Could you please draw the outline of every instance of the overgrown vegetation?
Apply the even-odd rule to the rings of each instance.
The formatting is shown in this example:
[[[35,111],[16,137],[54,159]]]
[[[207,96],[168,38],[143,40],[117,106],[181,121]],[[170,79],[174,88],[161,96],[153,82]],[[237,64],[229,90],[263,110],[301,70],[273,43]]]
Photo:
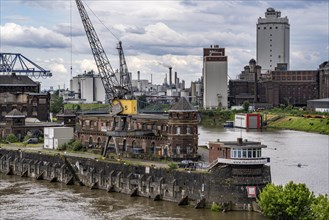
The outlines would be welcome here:
[[[15,134],[11,133],[12,134],[8,134],[6,138],[6,141],[11,143],[15,143],[19,141],[17,137],[16,138]]]
[[[223,210],[223,208],[220,204],[213,202],[211,206],[211,211],[218,212],[222,210]]]
[[[96,103],[88,103],[84,104],[65,104],[64,107],[65,110],[69,110],[73,112],[82,111],[99,110],[109,111],[108,110],[108,104]]]
[[[80,151],[85,150],[85,149],[82,143],[78,140],[75,140],[73,139],[67,143],[63,144],[60,146],[59,146],[57,150],[62,151],[68,150],[69,151]]]
[[[207,127],[223,127],[223,123],[224,123],[229,120],[234,120],[234,117],[236,113],[240,113],[244,111],[242,110],[222,110],[219,109],[215,110],[200,110],[199,112],[201,117],[201,121],[200,124]]]
[[[272,219],[310,219],[308,220],[328,219],[329,213],[329,201],[327,195],[320,195],[317,197],[307,188],[305,184],[296,184],[291,181],[284,186],[280,185],[268,184],[261,192],[257,201],[264,215]]]
[[[170,170],[173,170],[178,168],[178,167],[177,163],[173,162],[170,162],[168,165]]]

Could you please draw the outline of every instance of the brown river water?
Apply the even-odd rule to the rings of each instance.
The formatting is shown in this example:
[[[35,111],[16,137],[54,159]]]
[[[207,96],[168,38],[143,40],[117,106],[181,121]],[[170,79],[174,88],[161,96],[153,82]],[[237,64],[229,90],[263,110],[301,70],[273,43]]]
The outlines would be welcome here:
[[[168,219],[182,219],[211,220],[215,219],[234,220],[265,219],[261,214],[253,212],[235,212],[221,213],[213,212],[208,209],[195,209],[190,206],[179,206],[175,203],[163,201],[154,201],[150,199],[139,197],[132,197],[128,195],[116,193],[110,193],[100,190],[91,190],[87,187],[69,186],[59,183],[50,183],[46,181],[37,181],[31,178],[24,178],[0,174],[0,219],[76,219],[81,220],[88,219],[157,219],[161,220]],[[260,141],[269,147],[263,151],[263,156],[271,157],[272,182],[276,184],[284,184],[290,181],[305,183],[315,194],[324,193],[329,193],[328,178],[329,168],[329,136],[295,131],[273,131],[259,132],[236,129],[212,129],[199,127],[200,138],[199,144],[204,145],[210,140],[220,139],[224,141],[233,140],[240,136],[244,139]],[[297,164],[301,164],[300,168]]]

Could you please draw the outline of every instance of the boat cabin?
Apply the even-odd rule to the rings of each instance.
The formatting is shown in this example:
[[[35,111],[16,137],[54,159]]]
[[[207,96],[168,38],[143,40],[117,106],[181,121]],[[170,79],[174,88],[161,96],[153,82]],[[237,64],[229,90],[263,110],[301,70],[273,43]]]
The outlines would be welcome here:
[[[222,141],[218,140],[209,142],[209,163],[214,163],[212,162],[218,161],[218,163],[228,164],[249,165],[256,165],[265,164],[269,162],[269,158],[263,157],[262,154],[262,149],[268,147],[258,142],[251,141],[245,140],[243,142],[242,138],[238,138],[236,142],[234,141]]]

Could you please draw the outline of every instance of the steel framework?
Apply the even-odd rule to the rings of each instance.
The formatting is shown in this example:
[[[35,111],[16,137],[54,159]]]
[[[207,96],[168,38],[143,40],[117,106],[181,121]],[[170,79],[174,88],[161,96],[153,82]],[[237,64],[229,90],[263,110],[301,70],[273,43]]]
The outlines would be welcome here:
[[[17,53],[0,53],[0,73],[4,74],[8,74],[17,73],[21,74],[25,73],[27,75],[31,77],[37,78],[41,77],[45,78],[53,76],[52,75],[52,73],[48,70],[46,70],[41,67],[32,61],[21,54]]]
[[[94,57],[98,70],[104,86],[106,97],[111,105],[113,100],[127,98],[127,95],[131,94],[132,91],[131,86],[131,81],[129,76],[128,71],[123,52],[121,43],[120,41],[117,48],[119,52],[120,62],[120,82],[119,82],[106,54],[95,30],[91,21],[83,4],[81,0],[76,0],[76,2],[83,25]]]

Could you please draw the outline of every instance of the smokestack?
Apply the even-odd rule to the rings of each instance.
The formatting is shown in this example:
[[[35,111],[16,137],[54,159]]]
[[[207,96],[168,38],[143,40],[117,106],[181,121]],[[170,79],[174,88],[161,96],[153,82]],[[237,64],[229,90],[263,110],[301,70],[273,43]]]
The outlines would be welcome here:
[[[140,80],[140,71],[137,71],[138,77],[138,83]]]
[[[172,84],[172,67],[169,67],[169,86],[173,85]]]
[[[177,78],[177,73],[176,71],[174,77],[175,75],[175,81],[174,81],[177,86],[177,81],[178,83]]]

